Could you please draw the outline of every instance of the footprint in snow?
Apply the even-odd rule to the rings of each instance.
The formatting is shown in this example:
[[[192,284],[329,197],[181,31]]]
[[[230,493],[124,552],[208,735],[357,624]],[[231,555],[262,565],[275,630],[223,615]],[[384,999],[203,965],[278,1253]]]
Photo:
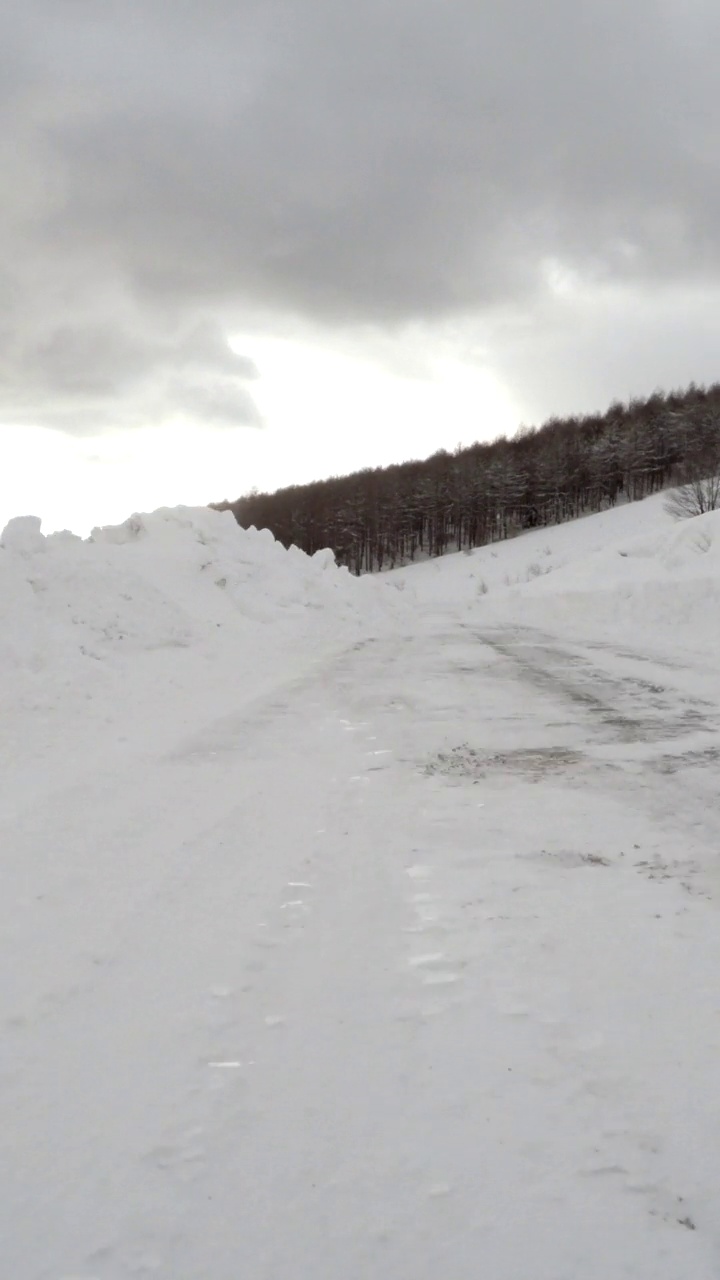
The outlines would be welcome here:
[[[449,963],[448,962],[446,955],[441,952],[433,952],[410,957],[408,961],[409,966],[413,968],[424,967],[435,967]]]
[[[424,880],[429,878],[433,872],[430,866],[422,864],[414,864],[404,869],[406,873],[411,879]]]
[[[422,981],[424,986],[438,986],[451,985],[460,981],[461,975],[454,972],[445,971],[434,971],[429,972],[424,975]]]

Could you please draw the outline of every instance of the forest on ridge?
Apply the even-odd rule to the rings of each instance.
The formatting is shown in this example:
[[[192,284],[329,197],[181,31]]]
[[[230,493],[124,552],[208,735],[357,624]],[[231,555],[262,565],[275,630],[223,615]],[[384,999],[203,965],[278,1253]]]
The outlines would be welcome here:
[[[252,492],[236,500],[210,504],[218,510],[231,510],[242,527],[269,528],[284,546],[296,545],[309,554],[331,546],[338,561],[357,574],[390,568],[423,556],[435,556],[511,537],[525,529],[555,524],[610,507],[620,500],[633,501],[683,481],[720,469],[720,383],[707,388],[695,386],[668,394],[658,391],[645,400],[613,403],[604,414],[551,419],[539,428],[521,427],[513,436],[436,453],[430,457],[285,488],[273,493]]]

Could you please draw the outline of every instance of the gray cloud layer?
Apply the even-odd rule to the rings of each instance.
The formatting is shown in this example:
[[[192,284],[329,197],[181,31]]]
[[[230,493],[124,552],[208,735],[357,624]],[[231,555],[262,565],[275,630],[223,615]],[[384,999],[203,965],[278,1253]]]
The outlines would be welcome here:
[[[47,421],[74,431],[165,409],[206,420],[258,424],[249,383],[254,370],[224,347],[221,327],[241,317],[276,312],[333,324],[395,324],[460,312],[536,305],[545,286],[540,263],[553,256],[594,278],[651,286],[664,282],[716,281],[720,272],[719,99],[714,63],[720,42],[720,9],[715,0],[458,0],[175,0],[36,0],[25,8],[0,0],[0,156],[4,178],[0,219],[0,410],[5,419]]]

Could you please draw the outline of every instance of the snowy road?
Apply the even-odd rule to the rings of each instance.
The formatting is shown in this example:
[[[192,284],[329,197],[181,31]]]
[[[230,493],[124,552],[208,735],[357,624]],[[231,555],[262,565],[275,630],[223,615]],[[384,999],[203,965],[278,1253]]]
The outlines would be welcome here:
[[[299,1280],[681,1280],[715,1280],[720,1272],[720,1110],[717,1083],[720,1025],[718,901],[720,707],[697,692],[699,674],[627,651],[573,646],[529,629],[477,627],[429,615],[413,636],[373,640],[155,755],[151,752],[103,767],[101,749],[75,780],[31,805],[7,798],[2,840],[15,854],[1,916],[5,953],[24,958],[2,984],[1,1275],[11,1280]]]

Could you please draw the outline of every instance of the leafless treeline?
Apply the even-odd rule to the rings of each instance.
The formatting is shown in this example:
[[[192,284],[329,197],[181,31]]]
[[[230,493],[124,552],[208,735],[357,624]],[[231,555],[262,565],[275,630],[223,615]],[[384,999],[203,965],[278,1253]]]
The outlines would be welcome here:
[[[667,487],[682,476],[701,475],[720,466],[720,383],[707,388],[691,385],[685,392],[655,393],[649,399],[613,404],[604,415],[549,420],[542,428],[520,428],[514,437],[438,453],[425,459],[283,489],[273,494],[252,493],[236,501],[213,504],[220,509],[231,509],[242,527],[268,527],[284,545],[296,544],[310,554],[328,545],[355,574],[404,564],[420,554],[433,556],[510,537],[523,529],[554,524],[614,505],[619,499],[636,500]]]

